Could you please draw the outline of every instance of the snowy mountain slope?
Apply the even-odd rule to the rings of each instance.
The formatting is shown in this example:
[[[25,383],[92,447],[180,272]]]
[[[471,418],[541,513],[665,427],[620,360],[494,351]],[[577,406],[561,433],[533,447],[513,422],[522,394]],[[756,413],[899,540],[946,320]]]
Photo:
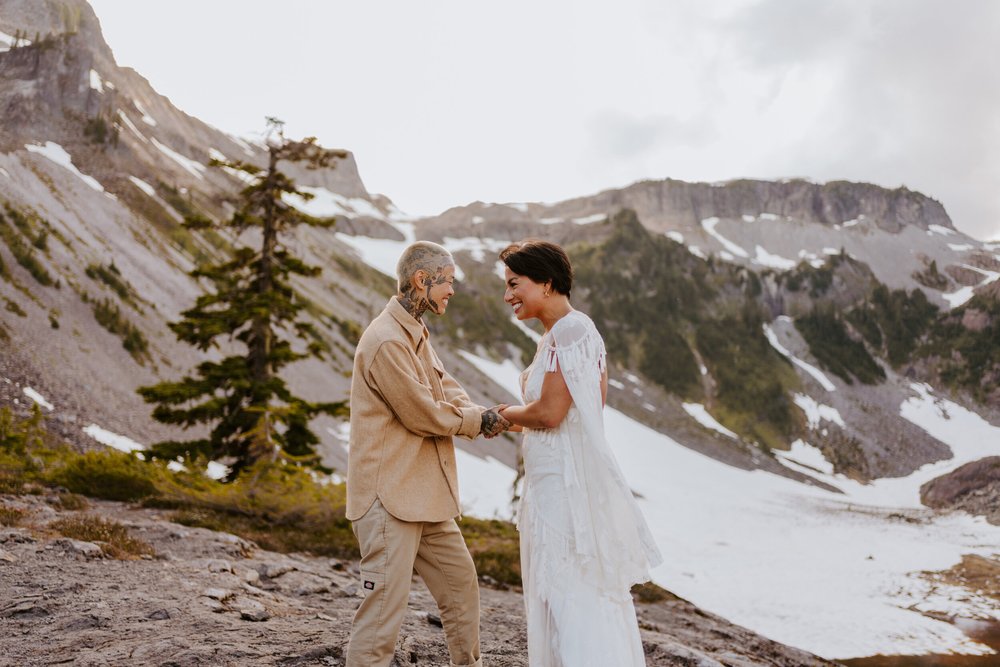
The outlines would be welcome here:
[[[62,435],[82,445],[97,444],[81,430],[90,423],[145,444],[178,434],[153,421],[134,388],[183,373],[203,357],[177,341],[165,326],[191,305],[203,288],[186,274],[200,261],[225,254],[236,239],[225,233],[194,233],[179,224],[190,213],[222,220],[231,210],[228,200],[245,184],[235,173],[206,166],[210,159],[240,159],[259,164],[265,154],[260,144],[228,135],[176,109],[137,72],[117,65],[89,5],[82,0],[33,2],[0,0],[0,33],[39,35],[38,39],[0,51],[0,247],[0,296],[5,306],[0,324],[0,373],[14,383],[37,388],[55,408],[51,415]],[[289,381],[295,391],[313,400],[342,400],[348,389],[354,335],[381,307],[392,290],[392,282],[355,259],[350,246],[337,238],[342,232],[386,227],[401,216],[388,198],[367,193],[351,154],[332,169],[312,170],[283,166],[315,198],[290,204],[339,218],[336,230],[304,230],[287,243],[308,262],[323,267],[321,277],[299,284],[311,304],[310,316],[329,350],[329,361],[305,361],[290,368]],[[328,430],[337,428],[332,421],[319,424],[329,464],[344,468],[347,453]],[[9,398],[25,401],[19,390],[12,390]],[[98,322],[98,310],[112,321]]]
[[[783,458],[791,465],[808,464],[807,473],[838,488],[839,494],[765,472],[739,470],[710,459],[610,408],[605,413],[608,438],[665,555],[665,563],[655,573],[656,582],[700,605],[770,637],[832,659],[877,654],[965,653],[989,654],[991,649],[968,639],[958,628],[926,614],[1000,620],[1000,608],[987,597],[949,591],[933,586],[917,573],[951,567],[966,553],[1000,556],[1000,528],[962,514],[941,516],[919,505],[919,487],[923,481],[986,453],[1000,452],[1000,429],[921,386],[913,386],[911,396],[898,407],[906,420],[944,440],[955,454],[947,462],[922,469],[908,476],[863,485],[843,476],[818,471],[826,466],[821,453],[802,442]],[[508,506],[490,501],[490,487],[496,494],[509,487],[512,470],[465,470],[475,499],[470,510],[485,516],[509,512]],[[516,393],[519,366],[508,360],[501,364],[468,354],[481,371]]]

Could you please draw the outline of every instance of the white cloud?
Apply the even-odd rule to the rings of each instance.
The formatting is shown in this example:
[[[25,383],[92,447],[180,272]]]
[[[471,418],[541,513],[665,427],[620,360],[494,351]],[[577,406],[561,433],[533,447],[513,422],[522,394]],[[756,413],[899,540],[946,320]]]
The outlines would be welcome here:
[[[145,6],[146,20],[137,25],[129,0],[92,1],[120,63],[137,68],[182,109],[237,135],[260,129],[266,114],[284,118],[290,135],[318,135],[324,144],[353,150],[369,190],[389,194],[404,210],[424,215],[472,201],[554,201],[654,177],[715,181],[739,177],[867,180],[891,187],[904,184],[942,201],[960,229],[980,238],[1000,236],[1000,200],[994,196],[1000,165],[994,158],[1000,148],[1000,68],[994,67],[994,36],[1000,28],[1000,3],[972,0],[960,6],[931,0],[843,0],[837,3],[737,0],[651,0],[472,3],[444,0],[429,6],[393,0],[376,3],[318,3],[289,0],[278,13],[264,0],[182,0]],[[244,67],[230,54],[254,49],[265,30],[276,55]],[[176,34],[202,46],[196,51],[176,49]]]

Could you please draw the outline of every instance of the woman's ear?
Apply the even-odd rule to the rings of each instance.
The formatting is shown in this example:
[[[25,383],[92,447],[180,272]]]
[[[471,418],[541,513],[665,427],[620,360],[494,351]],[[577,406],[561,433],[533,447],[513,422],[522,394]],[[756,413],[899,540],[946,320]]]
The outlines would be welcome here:
[[[418,291],[418,292],[424,289],[424,281],[426,280],[428,273],[423,269],[419,269],[413,273],[410,280],[410,287]]]

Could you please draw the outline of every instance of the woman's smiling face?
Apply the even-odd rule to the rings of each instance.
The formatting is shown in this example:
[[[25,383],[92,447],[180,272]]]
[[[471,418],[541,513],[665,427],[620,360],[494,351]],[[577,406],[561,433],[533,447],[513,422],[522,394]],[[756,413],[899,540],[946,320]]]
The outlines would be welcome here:
[[[434,276],[427,276],[424,281],[424,297],[428,304],[428,310],[438,315],[444,314],[449,300],[455,293],[454,285],[456,269],[454,263],[440,268]]]
[[[503,300],[511,306],[517,319],[522,320],[537,318],[545,299],[548,288],[546,284],[536,283],[530,277],[516,274],[508,266],[505,270],[506,289]]]

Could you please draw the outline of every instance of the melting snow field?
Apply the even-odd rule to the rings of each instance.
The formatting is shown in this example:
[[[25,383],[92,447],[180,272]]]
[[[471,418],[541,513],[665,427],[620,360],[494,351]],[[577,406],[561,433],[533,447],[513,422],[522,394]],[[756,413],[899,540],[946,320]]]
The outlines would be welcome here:
[[[655,581],[699,606],[774,639],[833,659],[879,654],[990,653],[990,649],[969,639],[952,624],[934,620],[906,607],[984,618],[1000,618],[1000,611],[981,597],[928,598],[928,584],[913,573],[950,568],[966,553],[993,554],[1000,552],[1000,528],[964,514],[937,515],[920,507],[918,489],[923,482],[979,457],[1000,454],[1000,430],[959,406],[933,396],[925,385],[912,385],[914,395],[900,406],[900,414],[951,446],[956,456],[951,460],[927,465],[906,478],[879,480],[868,487],[834,474],[818,449],[800,441],[786,455],[790,465],[804,464],[809,473],[845,492],[840,495],[765,472],[739,470],[703,456],[609,408],[605,412],[608,438],[653,530],[666,561],[655,573]],[[461,477],[469,471],[476,496],[464,498],[474,515],[506,516],[512,473],[477,461],[475,471],[464,455],[459,461]],[[464,352],[463,356],[511,392],[516,392],[519,369],[510,360],[500,365]],[[833,408],[799,398],[816,425],[841,418]]]
[[[30,152],[39,154],[70,171],[90,187],[99,192],[104,192],[104,188],[97,180],[90,176],[82,173],[73,163],[71,157],[65,149],[60,145],[51,141],[47,141],[44,145],[32,144],[26,144],[25,148]]]

